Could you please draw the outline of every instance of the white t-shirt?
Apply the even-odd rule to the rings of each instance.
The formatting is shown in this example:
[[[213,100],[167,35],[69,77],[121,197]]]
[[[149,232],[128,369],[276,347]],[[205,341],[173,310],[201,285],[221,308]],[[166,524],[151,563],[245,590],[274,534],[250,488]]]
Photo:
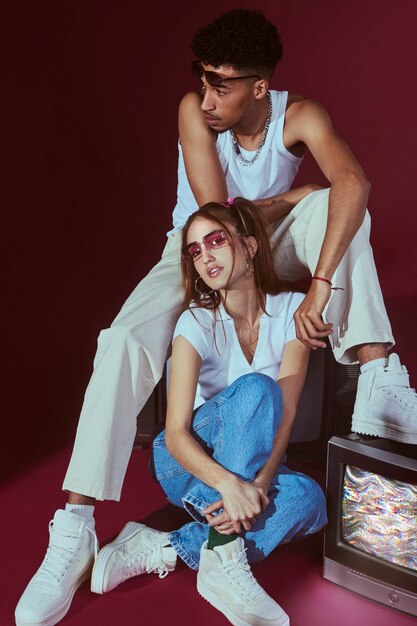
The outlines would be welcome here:
[[[216,315],[215,326],[213,330],[214,312],[197,306],[188,309],[179,317],[173,337],[182,336],[188,340],[198,353],[202,360],[194,406],[196,408],[233,383],[236,379],[245,374],[255,372],[263,373],[276,380],[278,376],[285,344],[296,338],[293,315],[304,298],[304,294],[293,292],[283,292],[275,296],[267,295],[265,308],[267,313],[261,314],[258,341],[251,365],[247,360],[238,341],[233,320],[221,305]]]
[[[217,151],[222,168],[225,174],[228,193],[230,197],[240,196],[250,200],[272,197],[289,190],[298,170],[303,157],[297,157],[288,151],[283,142],[283,133],[288,95],[287,91],[270,90],[272,109],[271,120],[266,139],[257,159],[252,165],[248,166],[243,165],[237,160],[230,131],[219,133],[216,140]],[[173,212],[173,228],[168,235],[183,227],[189,216],[198,209],[197,204],[188,181],[181,146],[179,142],[177,202]],[[241,148],[241,152],[248,158],[252,157],[254,153]]]

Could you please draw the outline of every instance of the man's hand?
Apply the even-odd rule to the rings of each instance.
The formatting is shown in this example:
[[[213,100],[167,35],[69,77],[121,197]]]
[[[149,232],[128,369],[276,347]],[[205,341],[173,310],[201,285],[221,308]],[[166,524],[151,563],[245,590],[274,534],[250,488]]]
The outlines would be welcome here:
[[[333,325],[323,323],[321,316],[323,311],[330,298],[331,292],[331,286],[323,281],[313,280],[310,288],[305,298],[295,313],[294,318],[296,329],[296,337],[308,347],[312,349],[325,348],[327,344],[321,339],[328,336],[332,333]]]
[[[223,534],[238,533],[244,530],[249,530],[255,522],[258,517],[269,503],[269,499],[265,494],[262,488],[252,483],[246,482],[233,475],[230,479],[219,488],[222,498],[210,505],[202,511],[210,525]],[[218,515],[212,514],[220,509],[225,509]],[[226,529],[231,532],[224,532],[224,524]],[[230,530],[230,524],[234,530]]]

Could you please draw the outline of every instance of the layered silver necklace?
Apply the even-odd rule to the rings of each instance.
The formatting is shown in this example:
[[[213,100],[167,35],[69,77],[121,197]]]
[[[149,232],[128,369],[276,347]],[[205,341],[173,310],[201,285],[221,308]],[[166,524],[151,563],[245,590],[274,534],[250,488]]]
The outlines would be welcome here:
[[[272,107],[271,96],[269,92],[267,92],[268,102],[268,111],[267,116],[264,127],[261,134],[260,139],[254,154],[250,159],[246,158],[242,153],[236,135],[232,129],[230,129],[230,132],[237,161],[243,166],[249,166],[253,165],[258,158],[261,151],[265,143],[272,116]]]

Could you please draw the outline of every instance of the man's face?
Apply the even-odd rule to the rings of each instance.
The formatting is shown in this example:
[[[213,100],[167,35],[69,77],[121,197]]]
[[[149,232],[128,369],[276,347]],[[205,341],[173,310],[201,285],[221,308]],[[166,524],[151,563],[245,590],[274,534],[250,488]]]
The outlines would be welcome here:
[[[250,113],[255,100],[254,95],[254,84],[259,81],[255,78],[244,78],[237,80],[224,81],[219,86],[213,86],[208,83],[204,74],[202,74],[201,79],[202,86],[201,91],[203,97],[201,108],[207,123],[213,131],[220,133],[232,128],[239,127]],[[215,68],[209,65],[202,65],[202,70],[214,72],[224,78],[233,78],[241,76],[245,76],[245,72],[238,72],[229,66],[222,66]]]

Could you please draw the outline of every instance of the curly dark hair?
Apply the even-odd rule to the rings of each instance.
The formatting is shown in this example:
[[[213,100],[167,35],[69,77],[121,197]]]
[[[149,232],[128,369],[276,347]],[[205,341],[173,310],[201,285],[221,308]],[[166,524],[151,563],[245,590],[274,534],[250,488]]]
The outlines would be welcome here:
[[[191,47],[197,59],[208,65],[219,67],[223,65],[230,65],[237,71],[250,71],[269,78],[282,56],[282,45],[280,36],[275,26],[265,18],[262,12],[257,10],[237,9],[222,14],[212,22],[198,31],[191,42]]]

